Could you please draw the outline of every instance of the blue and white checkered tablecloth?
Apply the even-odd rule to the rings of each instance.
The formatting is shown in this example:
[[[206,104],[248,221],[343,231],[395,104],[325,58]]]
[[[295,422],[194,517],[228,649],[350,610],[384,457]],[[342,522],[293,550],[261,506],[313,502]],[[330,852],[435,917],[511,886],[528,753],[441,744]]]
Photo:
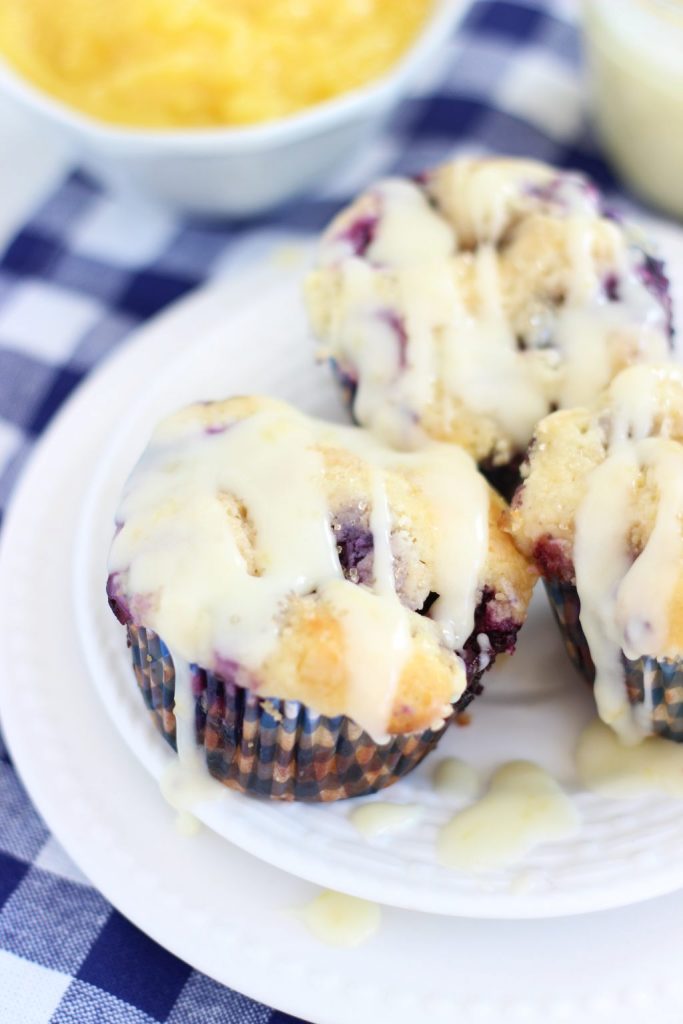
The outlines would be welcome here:
[[[618,186],[600,157],[585,121],[578,33],[567,17],[573,0],[480,0],[473,5],[442,63],[416,97],[405,104],[385,134],[330,186],[266,219],[241,225],[181,221],[112,196],[78,171],[69,174],[0,255],[0,515],[33,445],[61,403],[86,376],[136,326],[202,282],[263,254],[285,236],[317,231],[344,200],[366,181],[386,171],[413,171],[435,162],[456,149],[477,149],[529,155],[589,172],[605,188],[616,193]],[[197,973],[139,932],[94,890],[53,839],[32,806],[0,741],[0,1024],[283,1024],[292,1018],[251,1001]]]

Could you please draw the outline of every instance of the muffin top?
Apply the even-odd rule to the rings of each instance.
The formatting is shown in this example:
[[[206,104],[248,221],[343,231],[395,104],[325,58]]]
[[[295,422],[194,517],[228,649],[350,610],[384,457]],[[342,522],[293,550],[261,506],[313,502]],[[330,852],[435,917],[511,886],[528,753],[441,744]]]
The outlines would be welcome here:
[[[683,368],[673,364],[632,367],[617,375],[595,409],[580,408],[555,412],[539,423],[523,471],[525,481],[516,494],[509,517],[509,530],[520,548],[533,558],[545,579],[576,586],[581,604],[581,621],[596,668],[596,696],[600,685],[608,692],[611,678],[613,695],[603,694],[603,716],[614,725],[611,716],[624,712],[621,655],[634,660],[641,658],[676,659],[683,655]]]
[[[486,606],[486,630],[522,623],[535,575],[498,524],[505,507],[480,476],[469,456],[456,447],[432,442],[418,453],[396,453],[365,431],[314,421],[281,402],[261,397],[242,397],[187,407],[161,423],[124,489],[110,555],[108,593],[118,619],[158,632],[175,657],[232,678],[266,697],[297,700],[326,715],[346,714],[374,737],[421,730],[441,723],[466,687],[466,665],[472,654],[472,632]],[[490,654],[489,637],[482,638],[476,652],[483,665]]]
[[[352,391],[355,418],[394,444],[410,448],[426,436],[463,445],[478,461],[500,466],[525,449],[537,421],[554,409],[590,403],[620,370],[637,361],[666,359],[672,327],[668,284],[660,262],[647,255],[605,208],[596,189],[584,178],[527,159],[458,159],[422,176],[420,180],[390,179],[373,186],[332,222],[321,241],[318,265],[306,281],[306,301],[313,329]]]

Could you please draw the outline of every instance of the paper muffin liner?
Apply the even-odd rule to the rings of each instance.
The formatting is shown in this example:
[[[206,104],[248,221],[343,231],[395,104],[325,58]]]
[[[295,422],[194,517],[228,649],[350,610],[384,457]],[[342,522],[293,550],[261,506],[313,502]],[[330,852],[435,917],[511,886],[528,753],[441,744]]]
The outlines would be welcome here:
[[[415,768],[436,744],[452,718],[465,708],[479,688],[477,673],[441,729],[393,737],[388,743],[379,744],[346,716],[326,717],[299,703],[261,697],[230,680],[192,666],[192,687],[195,700],[195,727],[197,743],[205,749],[208,772],[226,786],[247,794],[281,800],[324,802],[366,795],[390,786]],[[154,722],[168,743],[176,750],[174,704],[175,672],[170,652],[155,632],[128,624],[128,640],[137,682]]]
[[[629,702],[635,707],[640,706],[642,715],[645,707],[649,708],[649,716],[652,733],[683,743],[683,660],[661,660],[648,656],[634,660],[628,659],[622,652],[622,663]],[[591,686],[595,678],[595,669],[588,644],[581,625],[580,616],[580,599],[575,586],[553,580],[544,580],[545,587],[568,654],[572,662]]]

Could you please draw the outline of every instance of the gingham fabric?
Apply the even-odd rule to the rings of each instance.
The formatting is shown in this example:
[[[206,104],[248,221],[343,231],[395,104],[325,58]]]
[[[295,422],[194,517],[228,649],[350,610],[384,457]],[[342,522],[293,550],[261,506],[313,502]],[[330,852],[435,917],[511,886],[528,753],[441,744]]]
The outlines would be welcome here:
[[[460,31],[416,97],[405,103],[385,133],[323,190],[262,220],[240,225],[181,221],[106,194],[84,174],[74,171],[41,206],[0,256],[0,515],[33,444],[60,405],[93,368],[136,326],[214,274],[235,272],[240,264],[263,255],[284,237],[318,230],[345,199],[366,181],[388,171],[415,171],[456,150],[489,150],[536,157],[587,171],[608,191],[617,191],[616,183],[600,156],[584,118],[578,33],[571,21],[574,0],[479,1],[472,6]],[[197,973],[145,937],[100,896],[67,858],[33,809],[5,751],[0,744],[0,1024],[283,1024],[292,1018],[251,1001]]]

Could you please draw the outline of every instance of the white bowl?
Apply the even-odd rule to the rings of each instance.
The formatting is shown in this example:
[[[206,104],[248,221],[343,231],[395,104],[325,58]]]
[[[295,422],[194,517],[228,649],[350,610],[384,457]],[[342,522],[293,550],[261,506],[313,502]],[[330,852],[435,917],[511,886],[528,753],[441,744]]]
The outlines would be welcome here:
[[[410,49],[388,74],[363,88],[349,92],[284,119],[249,127],[169,131],[120,128],[91,118],[41,92],[0,60],[0,87],[37,120],[40,130],[56,133],[70,142],[80,162],[98,177],[119,190],[133,192],[173,208],[199,214],[244,217],[265,211],[297,194],[351,157],[405,95],[418,73],[428,66],[466,8],[465,0],[436,0],[434,13]]]

